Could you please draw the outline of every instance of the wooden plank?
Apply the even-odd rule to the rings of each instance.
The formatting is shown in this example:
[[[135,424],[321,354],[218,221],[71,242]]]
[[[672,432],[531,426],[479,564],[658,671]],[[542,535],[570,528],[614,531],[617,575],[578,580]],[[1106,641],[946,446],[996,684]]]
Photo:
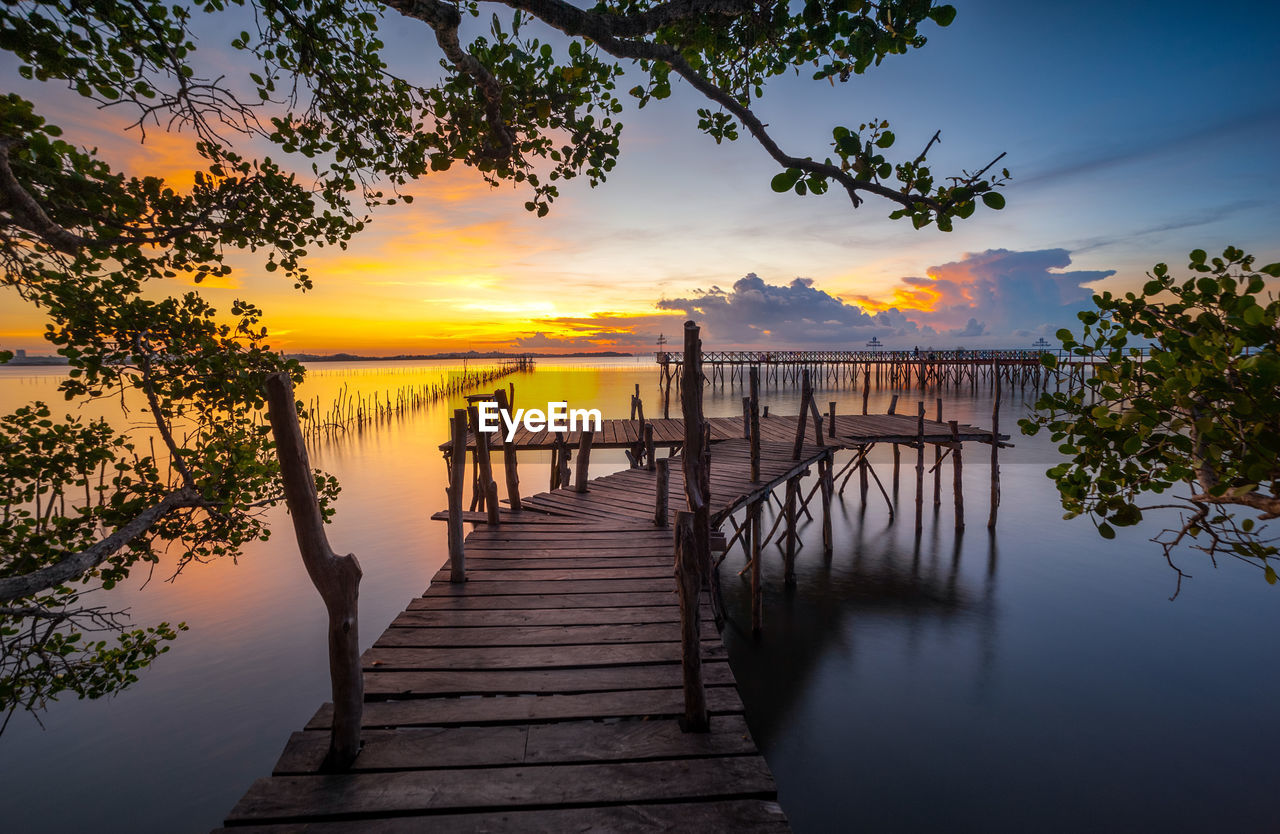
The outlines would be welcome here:
[[[535,609],[577,607],[600,607],[604,608],[646,606],[670,606],[675,602],[674,580],[670,589],[664,592],[642,593],[547,593],[539,594],[467,596],[453,597],[445,595],[426,596],[409,601],[409,610],[434,609],[472,610],[493,609]]]
[[[366,671],[365,690],[367,698],[456,696],[473,695],[573,694],[596,692],[673,688],[682,685],[679,664],[655,664],[635,667],[594,667],[574,669],[464,671],[460,670],[395,672],[389,671]],[[732,685],[734,680],[728,663],[709,660],[702,666],[706,685]]]
[[[568,722],[556,724],[444,728],[401,728],[393,730],[367,730],[362,734],[363,746],[351,772],[507,765],[644,760],[752,754],[757,752],[743,716],[727,714],[714,723],[709,733],[683,733],[674,720],[599,722]],[[327,751],[328,737],[323,731],[294,732],[275,767],[273,775],[297,775],[318,773]]]
[[[625,624],[523,627],[415,628],[393,627],[384,632],[373,646],[387,648],[394,647],[543,646],[609,644],[645,642],[669,642],[679,640],[679,630],[675,622],[641,624],[629,622]]]
[[[602,666],[627,666],[678,661],[681,656],[677,645],[665,642],[656,643],[548,646],[488,646],[441,648],[437,647],[373,647],[365,651],[361,658],[364,668],[390,670],[497,669],[527,669]],[[722,643],[718,641],[703,649],[706,656],[714,658],[728,657]]]
[[[416,816],[384,817],[332,822],[312,822],[220,829],[215,834],[403,834],[420,834],[427,829],[455,834],[563,834],[567,832],[613,832],[617,834],[650,834],[656,831],[696,831],[711,834],[772,834],[791,830],[780,807],[775,801],[751,799],[663,804],[626,805],[485,813],[438,814],[428,817]]]
[[[516,697],[455,698],[418,698],[406,700],[373,701],[365,705],[362,726],[371,728],[514,723],[642,717],[676,717],[684,713],[683,692],[678,688],[593,692],[580,694],[524,695]],[[741,713],[744,709],[734,686],[707,686],[707,707],[714,713]],[[332,704],[325,704],[306,726],[307,730],[328,728],[332,715]]]
[[[775,794],[774,782],[762,758],[755,755],[706,759],[521,767],[308,776],[286,776],[257,780],[231,812],[226,822],[350,818],[364,815],[474,809],[555,807],[567,803],[625,803],[720,798],[768,798]]]
[[[532,566],[513,569],[478,569],[469,562],[467,573],[467,583],[537,581],[542,582],[559,581],[579,583],[588,580],[611,580],[668,578],[672,573],[671,565],[663,565],[596,568],[541,568]],[[433,584],[448,582],[449,574],[447,568],[438,572],[432,579]]]
[[[586,625],[666,623],[679,621],[678,606],[670,605],[635,607],[600,607],[500,610],[408,610],[400,614],[392,623],[392,627],[436,626],[465,627],[508,626],[520,630],[531,627]]]
[[[567,590],[564,582],[552,580],[548,581],[509,581],[500,584],[496,583],[434,584],[428,588],[425,597],[466,597],[471,600],[488,594],[521,595],[540,595],[555,594]],[[669,577],[660,579],[636,579],[586,580],[572,583],[572,590],[574,594],[585,595],[598,593],[610,595],[629,592],[661,592],[674,590],[674,579]]]

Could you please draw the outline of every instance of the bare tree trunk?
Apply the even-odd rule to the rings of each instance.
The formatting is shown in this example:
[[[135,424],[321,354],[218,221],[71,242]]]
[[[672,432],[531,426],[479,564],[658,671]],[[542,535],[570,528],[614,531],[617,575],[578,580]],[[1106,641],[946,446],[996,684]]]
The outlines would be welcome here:
[[[316,486],[297,417],[296,402],[288,374],[278,373],[267,377],[266,388],[270,421],[280,464],[285,497],[304,564],[328,611],[329,660],[334,710],[329,752],[322,766],[323,771],[347,770],[359,753],[363,690],[358,633],[358,592],[362,571],[354,554],[336,555],[328,543],[317,498]]]

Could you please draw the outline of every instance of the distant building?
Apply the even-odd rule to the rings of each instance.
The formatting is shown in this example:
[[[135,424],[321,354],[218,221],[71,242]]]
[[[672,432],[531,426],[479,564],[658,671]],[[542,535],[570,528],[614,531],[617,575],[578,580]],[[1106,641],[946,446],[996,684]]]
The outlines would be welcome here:
[[[24,360],[27,358],[26,349],[16,349],[14,352],[16,360]]]

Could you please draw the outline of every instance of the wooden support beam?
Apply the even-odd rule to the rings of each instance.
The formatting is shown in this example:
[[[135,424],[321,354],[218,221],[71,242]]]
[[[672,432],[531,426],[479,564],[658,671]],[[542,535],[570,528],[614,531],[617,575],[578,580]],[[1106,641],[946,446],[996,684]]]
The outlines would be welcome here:
[[[916,471],[916,502],[915,530],[918,534],[922,529],[924,462],[924,435],[925,407],[923,402],[918,402],[917,456]]]
[[[358,629],[358,595],[362,570],[354,554],[338,555],[333,552],[326,535],[312,471],[297,416],[297,404],[289,375],[283,373],[269,375],[265,383],[269,419],[279,461],[284,494],[301,556],[309,576],[324,602],[328,616],[328,640],[330,679],[334,706],[329,748],[320,770],[333,772],[347,770],[360,752],[360,732],[364,695]]]
[[[828,427],[828,435],[831,439],[836,437],[836,401],[829,401],[829,407],[828,418],[829,422]]]
[[[496,481],[492,478],[492,470],[489,446],[489,433],[480,431],[477,405],[469,405],[468,410],[475,446],[475,455],[478,466],[478,485],[484,496],[484,508],[487,513],[490,525],[496,525],[500,523]]]
[[[934,444],[934,484],[933,499],[935,508],[941,506],[940,488],[941,490],[941,468],[942,448],[941,444]],[[936,422],[943,423],[943,402],[941,398],[936,398]]]
[[[833,477],[834,453],[830,453],[819,462],[819,481],[821,486],[822,502],[822,529],[824,558],[829,559],[833,557],[833,535],[831,511],[832,498],[834,489]]]

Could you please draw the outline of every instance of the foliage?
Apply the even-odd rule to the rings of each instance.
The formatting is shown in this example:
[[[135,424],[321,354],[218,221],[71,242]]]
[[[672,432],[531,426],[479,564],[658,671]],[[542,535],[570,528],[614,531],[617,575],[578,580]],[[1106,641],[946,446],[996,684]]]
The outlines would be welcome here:
[[[601,184],[617,161],[623,103],[615,88],[628,63],[642,80],[629,93],[640,108],[669,96],[679,79],[707,100],[697,124],[718,143],[749,135],[781,167],[772,187],[805,195],[841,186],[855,207],[870,194],[892,203],[892,216],[947,230],[982,204],[998,210],[1006,171],[988,175],[1003,154],[975,171],[938,177],[925,161],[936,134],[915,157],[889,160],[895,137],[884,120],[865,120],[857,130],[837,126],[823,158],[784,152],[754,110],[770,78],[802,71],[821,83],[844,82],[925,43],[926,24],[949,25],[955,9],[925,0],[810,0],[802,5],[742,0],[605,0],[585,9],[560,0],[500,0],[486,19],[477,0],[394,0],[386,6],[366,0],[205,0],[195,4],[136,0],[14,0],[0,5],[0,48],[15,57],[29,83],[65,86],[92,107],[126,115],[136,133],[186,130],[193,140],[194,186],[180,189],[160,176],[127,173],[50,122],[33,102],[12,91],[0,97],[0,259],[4,284],[47,317],[47,338],[71,364],[62,392],[72,402],[111,398],[145,405],[150,437],[116,435],[105,424],[55,419],[49,406],[37,403],[0,419],[7,510],[0,538],[0,627],[6,653],[0,707],[38,706],[62,690],[93,697],[114,691],[157,654],[176,629],[125,630],[124,619],[84,600],[174,547],[179,563],[237,554],[244,543],[268,535],[256,513],[278,497],[276,466],[262,416],[262,380],[281,369],[300,381],[302,368],[271,351],[256,307],[244,300],[219,313],[197,291],[174,291],[175,284],[231,276],[233,265],[279,274],[304,291],[312,286],[305,258],[318,247],[345,247],[378,207],[412,199],[404,187],[416,178],[465,164],[492,184],[518,184],[528,210],[545,216],[564,181],[580,177]],[[422,23],[437,47],[440,65],[397,73],[388,65],[378,27]],[[196,33],[228,31],[223,43],[242,60],[203,62]],[[78,637],[89,628],[117,631],[115,644]],[[338,486],[316,474],[326,514]],[[235,77],[205,71],[209,65],[234,67]]]
[[[1268,561],[1278,550],[1253,518],[1238,519],[1234,507],[1257,511],[1259,521],[1280,516],[1280,300],[1267,290],[1267,277],[1280,277],[1280,263],[1254,268],[1254,258],[1232,247],[1211,260],[1202,249],[1190,253],[1189,278],[1177,279],[1163,262],[1154,267],[1141,291],[1117,297],[1107,292],[1093,298],[1096,309],[1081,312],[1082,334],[1078,339],[1065,329],[1057,334],[1070,356],[1105,358],[1081,390],[1043,394],[1032,417],[1020,422],[1024,433],[1033,435],[1045,428],[1068,459],[1050,469],[1068,516],[1090,515],[1103,538],[1114,538],[1114,527],[1136,525],[1152,508],[1184,510],[1181,526],[1157,536],[1166,556],[1189,536],[1208,554],[1227,553],[1258,565],[1271,584],[1278,578]],[[1057,357],[1047,354],[1042,359],[1049,368],[1057,368]],[[1150,494],[1164,497],[1145,505]]]

